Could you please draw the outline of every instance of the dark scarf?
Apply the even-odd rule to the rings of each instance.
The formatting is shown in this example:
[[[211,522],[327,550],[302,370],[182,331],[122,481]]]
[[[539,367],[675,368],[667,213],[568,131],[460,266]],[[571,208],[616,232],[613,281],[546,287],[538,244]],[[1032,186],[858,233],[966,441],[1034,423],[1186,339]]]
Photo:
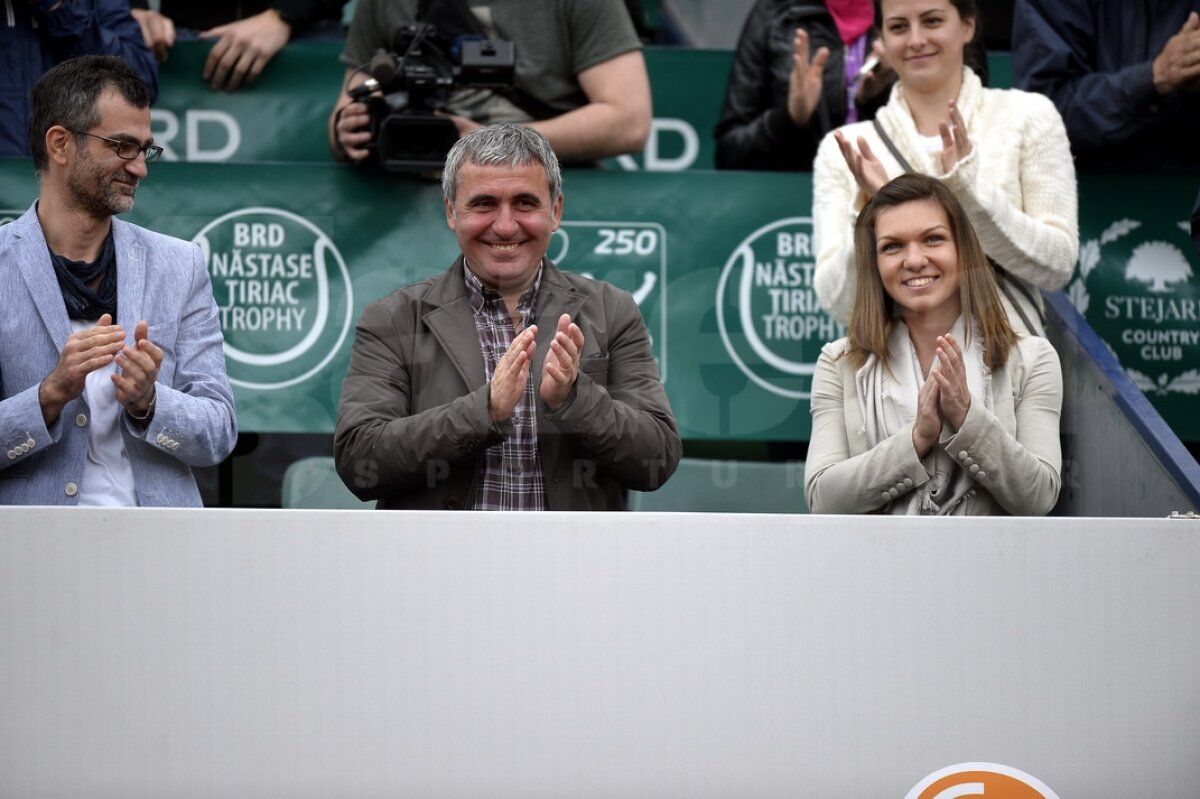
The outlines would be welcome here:
[[[111,229],[95,262],[74,261],[50,252],[56,275],[67,309],[70,319],[95,320],[105,313],[110,314],[115,324],[117,303],[117,268],[113,235]],[[87,286],[100,276],[100,282],[95,291]]]

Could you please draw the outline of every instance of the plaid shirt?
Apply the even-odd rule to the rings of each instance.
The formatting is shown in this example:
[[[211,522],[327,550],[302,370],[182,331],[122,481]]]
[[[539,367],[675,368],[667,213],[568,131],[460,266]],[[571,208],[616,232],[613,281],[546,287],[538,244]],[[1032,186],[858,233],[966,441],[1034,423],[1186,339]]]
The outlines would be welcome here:
[[[544,482],[537,440],[534,376],[531,368],[523,396],[514,409],[512,431],[503,442],[487,448],[481,464],[474,506],[474,510],[512,510],[535,511],[544,510],[546,506]],[[502,296],[485,287],[468,266],[464,269],[465,281],[484,360],[486,379],[490,382],[501,358],[518,335]],[[522,320],[522,329],[532,324],[541,275],[540,267],[534,283],[518,300],[517,310]]]

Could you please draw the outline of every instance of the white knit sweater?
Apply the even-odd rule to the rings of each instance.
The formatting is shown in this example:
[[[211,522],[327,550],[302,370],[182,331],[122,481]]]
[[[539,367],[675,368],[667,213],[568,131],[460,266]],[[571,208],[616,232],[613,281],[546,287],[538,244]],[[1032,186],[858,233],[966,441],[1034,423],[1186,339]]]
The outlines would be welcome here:
[[[938,154],[927,154],[900,85],[896,86],[887,105],[876,116],[895,145],[914,170],[942,179],[961,201],[987,255],[1029,288],[1039,312],[1042,299],[1037,289],[1058,290],[1068,282],[1074,270],[1079,248],[1077,183],[1068,140],[1060,114],[1046,96],[1015,90],[985,89],[971,69],[964,67],[963,83],[957,103],[966,124],[973,151],[950,172],[943,175]],[[813,286],[824,309],[841,322],[849,321],[855,290],[853,231],[858,211],[858,187],[831,132],[822,140],[814,166],[813,193],[814,236],[817,256]],[[841,128],[851,143],[863,137],[892,178],[904,171],[869,122],[859,122]],[[1010,321],[1019,329],[1025,327],[1010,312]]]

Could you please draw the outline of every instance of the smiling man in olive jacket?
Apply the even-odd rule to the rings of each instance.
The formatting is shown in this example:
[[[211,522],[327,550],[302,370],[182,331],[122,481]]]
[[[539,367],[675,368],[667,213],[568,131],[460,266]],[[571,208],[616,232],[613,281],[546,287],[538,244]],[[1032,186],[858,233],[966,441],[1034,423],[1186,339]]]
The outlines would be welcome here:
[[[358,323],[351,363],[339,404],[334,444],[338,471],[351,490],[364,500],[378,499],[380,508],[511,510],[623,510],[626,489],[654,490],[673,473],[681,454],[680,438],[651,352],[648,332],[632,295],[609,284],[560,271],[544,255],[561,219],[563,203],[558,162],[546,139],[530,128],[504,123],[476,130],[459,140],[448,157],[442,177],[446,214],[463,252],[446,273],[401,290],[367,307]]]

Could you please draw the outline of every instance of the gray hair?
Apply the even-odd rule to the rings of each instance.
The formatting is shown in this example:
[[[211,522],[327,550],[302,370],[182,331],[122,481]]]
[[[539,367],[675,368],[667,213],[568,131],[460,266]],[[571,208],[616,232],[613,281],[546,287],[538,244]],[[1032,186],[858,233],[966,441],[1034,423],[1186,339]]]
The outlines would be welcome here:
[[[561,193],[562,178],[558,159],[546,138],[533,129],[513,123],[500,123],[473,130],[458,140],[448,152],[442,174],[443,195],[452,207],[455,203],[458,185],[459,171],[462,165],[518,167],[537,163],[545,169],[552,204],[556,203]]]

